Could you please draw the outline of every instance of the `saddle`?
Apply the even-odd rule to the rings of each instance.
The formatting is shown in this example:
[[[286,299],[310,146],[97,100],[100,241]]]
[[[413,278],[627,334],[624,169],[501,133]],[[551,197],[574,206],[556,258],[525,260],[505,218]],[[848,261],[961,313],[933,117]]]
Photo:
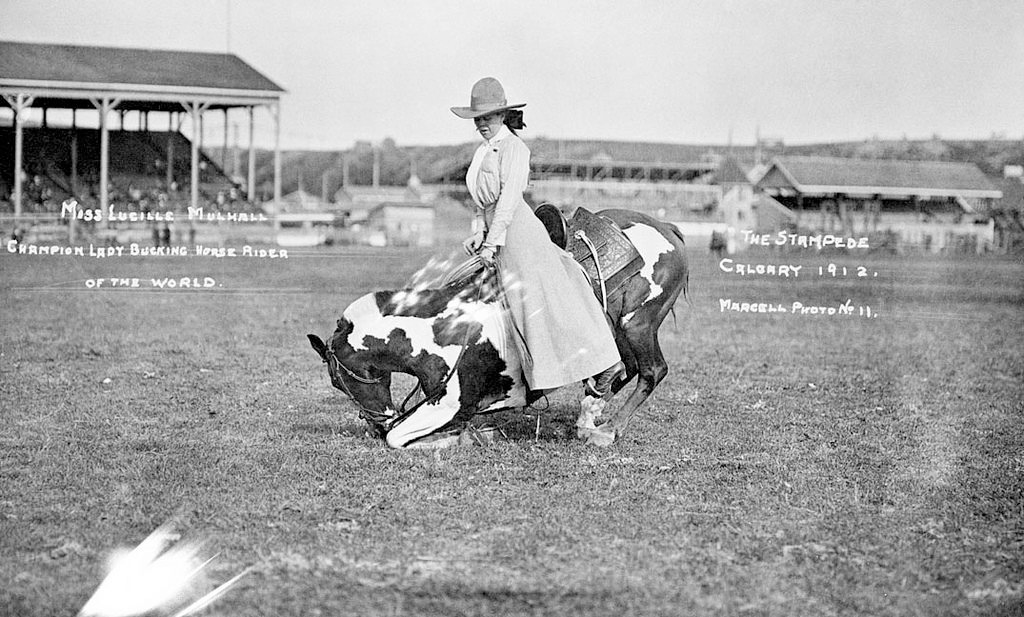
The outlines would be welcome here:
[[[607,309],[607,299],[642,269],[643,263],[642,257],[632,243],[615,223],[582,207],[578,208],[571,219],[566,219],[556,206],[546,203],[535,208],[535,213],[547,230],[552,242],[570,253],[582,267],[590,282],[597,297]]]

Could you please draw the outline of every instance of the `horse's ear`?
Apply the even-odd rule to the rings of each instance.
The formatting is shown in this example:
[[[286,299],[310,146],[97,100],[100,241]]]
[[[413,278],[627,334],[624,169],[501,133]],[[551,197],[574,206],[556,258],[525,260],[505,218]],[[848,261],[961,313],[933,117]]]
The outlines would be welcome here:
[[[320,337],[313,334],[307,334],[307,337],[311,345],[325,362],[327,359],[327,347]]]

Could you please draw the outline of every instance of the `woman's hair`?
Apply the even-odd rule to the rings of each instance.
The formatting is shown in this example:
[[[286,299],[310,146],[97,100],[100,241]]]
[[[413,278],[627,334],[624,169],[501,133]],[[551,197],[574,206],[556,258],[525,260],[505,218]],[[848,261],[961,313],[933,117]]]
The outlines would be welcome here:
[[[505,112],[504,124],[515,134],[515,130],[526,128],[526,126],[523,120],[523,110],[519,109],[510,109]]]

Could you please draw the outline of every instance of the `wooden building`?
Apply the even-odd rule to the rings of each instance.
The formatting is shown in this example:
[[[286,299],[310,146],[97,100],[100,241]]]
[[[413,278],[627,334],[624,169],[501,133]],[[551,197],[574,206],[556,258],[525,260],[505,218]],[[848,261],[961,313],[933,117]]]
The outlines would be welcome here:
[[[904,243],[936,251],[944,249],[956,243],[974,243],[979,250],[990,245],[993,237],[991,218],[987,214],[991,205],[1003,195],[975,164],[954,162],[846,159],[842,158],[782,156],[775,158],[754,187],[793,212],[795,224],[799,227],[820,232],[849,235],[861,235],[884,232],[895,235]]]

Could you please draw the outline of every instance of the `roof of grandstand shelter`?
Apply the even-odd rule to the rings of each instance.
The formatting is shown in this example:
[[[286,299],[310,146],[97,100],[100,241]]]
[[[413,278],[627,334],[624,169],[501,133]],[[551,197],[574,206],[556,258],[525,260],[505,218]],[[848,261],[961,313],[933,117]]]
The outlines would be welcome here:
[[[88,99],[107,96],[121,98],[120,109],[167,109],[182,101],[200,100],[218,108],[265,103],[279,99],[284,90],[273,81],[233,54],[200,52],[30,43],[0,41],[0,94],[24,93],[35,96],[34,107],[85,108],[93,106]]]
[[[870,160],[824,157],[781,156],[774,159],[769,169],[758,183],[759,188],[789,188],[805,194],[868,194],[942,196],[965,196],[999,198],[1002,194],[974,163],[956,162],[891,160],[874,159]]]

